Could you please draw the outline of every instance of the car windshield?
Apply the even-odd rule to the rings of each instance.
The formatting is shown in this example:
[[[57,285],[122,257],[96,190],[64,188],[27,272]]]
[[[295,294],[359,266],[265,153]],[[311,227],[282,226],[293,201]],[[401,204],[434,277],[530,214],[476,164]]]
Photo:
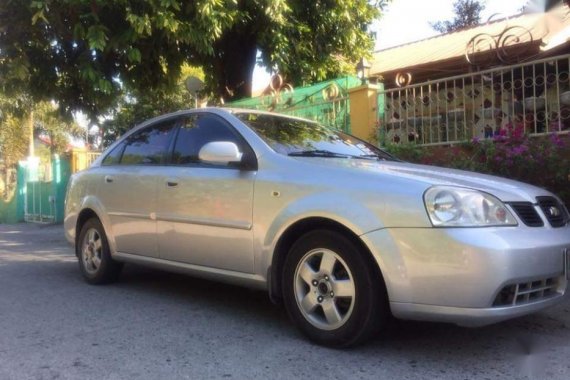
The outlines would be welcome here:
[[[235,113],[240,120],[250,127],[273,149],[277,152],[285,155],[294,156],[342,158],[351,158],[377,160],[396,160],[393,156],[351,135],[325,127],[317,123],[313,122],[273,115],[243,112]]]

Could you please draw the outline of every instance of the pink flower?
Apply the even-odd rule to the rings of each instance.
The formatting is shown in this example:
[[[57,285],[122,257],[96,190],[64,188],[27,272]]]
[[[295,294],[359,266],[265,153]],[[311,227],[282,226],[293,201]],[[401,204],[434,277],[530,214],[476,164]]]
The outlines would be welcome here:
[[[519,155],[522,154],[528,150],[528,147],[524,145],[519,146],[515,147],[512,149],[512,153],[515,155]]]

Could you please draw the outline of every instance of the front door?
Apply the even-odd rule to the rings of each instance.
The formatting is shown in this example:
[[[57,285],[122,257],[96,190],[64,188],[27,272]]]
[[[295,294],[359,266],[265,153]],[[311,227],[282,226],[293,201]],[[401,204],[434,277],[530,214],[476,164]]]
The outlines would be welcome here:
[[[210,141],[230,141],[236,143],[244,155],[252,155],[253,151],[229,123],[217,115],[203,113],[187,116],[182,120],[176,139],[170,165],[158,182],[158,197],[157,228],[160,257],[169,260],[214,268],[253,273],[253,243],[252,220],[253,189],[256,170],[244,170],[232,165],[214,165],[200,162],[198,155],[200,148]]]

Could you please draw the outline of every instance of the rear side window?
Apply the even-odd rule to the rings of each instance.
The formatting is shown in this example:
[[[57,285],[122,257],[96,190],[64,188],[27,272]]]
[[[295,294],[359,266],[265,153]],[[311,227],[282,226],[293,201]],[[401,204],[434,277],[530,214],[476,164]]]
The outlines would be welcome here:
[[[125,144],[121,143],[111,150],[102,161],[102,165],[114,165],[119,164],[121,157]]]
[[[198,156],[200,149],[209,142],[220,141],[234,142],[239,148],[241,152],[248,149],[243,145],[245,145],[240,137],[227,122],[215,115],[205,114],[200,115],[192,115],[184,119],[180,127],[173,152],[172,163],[178,165],[196,164],[200,163]]]
[[[131,136],[127,139],[126,146],[120,160],[120,164],[125,165],[157,165],[164,164],[167,151],[168,151],[175,125],[175,121],[171,120],[142,129]]]

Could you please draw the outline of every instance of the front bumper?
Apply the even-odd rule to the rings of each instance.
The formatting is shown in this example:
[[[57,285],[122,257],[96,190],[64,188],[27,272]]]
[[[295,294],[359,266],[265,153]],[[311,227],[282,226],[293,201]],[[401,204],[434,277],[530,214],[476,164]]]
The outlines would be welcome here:
[[[564,295],[559,295],[546,299],[526,304],[503,307],[481,308],[463,308],[431,305],[391,302],[390,305],[393,315],[398,318],[412,320],[442,322],[447,322],[466,327],[479,327],[530,314],[555,305],[560,302]]]
[[[535,228],[518,226],[516,227],[474,228],[391,228],[374,231],[362,236],[377,261],[385,280],[392,312],[397,318],[450,322],[461,325],[471,326],[484,325],[531,313],[553,305],[560,301],[567,290],[570,241],[570,226],[558,228]]]

